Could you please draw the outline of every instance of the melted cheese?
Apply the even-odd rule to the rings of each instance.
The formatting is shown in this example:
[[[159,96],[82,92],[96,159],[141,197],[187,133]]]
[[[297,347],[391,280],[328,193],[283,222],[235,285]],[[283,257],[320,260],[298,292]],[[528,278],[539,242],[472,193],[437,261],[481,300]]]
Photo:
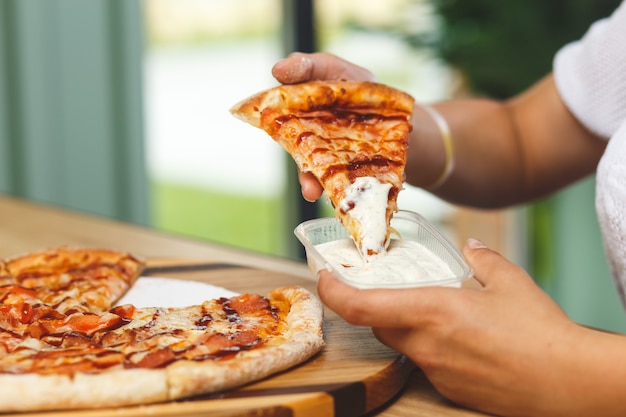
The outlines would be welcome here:
[[[388,230],[386,215],[389,191],[391,188],[391,184],[383,184],[373,177],[358,177],[352,185],[345,190],[345,198],[340,201],[340,209],[345,212],[359,223],[361,227],[360,246],[360,252],[364,255],[364,259],[368,262],[377,257],[376,255],[371,257],[364,254],[373,253],[379,255],[384,255],[386,250],[385,246],[387,238]]]
[[[445,280],[455,277],[449,266],[438,257],[418,242],[407,240],[392,239],[387,252],[386,256],[377,258],[375,262],[364,262],[350,239],[341,239],[316,245],[316,248],[328,263],[342,276],[355,286],[395,286],[435,284],[439,281]]]

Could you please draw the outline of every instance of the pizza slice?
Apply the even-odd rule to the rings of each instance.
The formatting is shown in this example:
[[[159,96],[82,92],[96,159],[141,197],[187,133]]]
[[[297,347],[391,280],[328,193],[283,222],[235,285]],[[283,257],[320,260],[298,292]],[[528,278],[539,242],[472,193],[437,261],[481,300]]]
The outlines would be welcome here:
[[[122,324],[121,317],[106,312],[130,287],[144,269],[144,262],[127,253],[109,250],[74,248],[63,247],[17,256],[0,263],[0,355],[33,346],[37,349],[57,347],[62,344],[75,343],[81,338],[86,340],[93,332]]]
[[[293,157],[300,171],[312,173],[320,183],[333,206],[336,214],[356,244],[365,261],[370,261],[386,252],[391,232],[390,221],[397,208],[397,196],[403,185],[414,99],[410,95],[382,84],[370,82],[338,81],[313,81],[299,84],[278,86],[261,92],[242,101],[231,108],[232,114],[254,126],[263,129]]]
[[[320,301],[303,287],[279,287],[265,297],[253,293],[209,300],[200,305],[178,308],[118,306],[107,312],[95,313],[76,312],[66,316],[40,318],[42,333],[20,337],[11,332],[0,332],[0,412],[17,411],[114,407],[165,401],[226,390],[266,377],[301,363],[322,349],[324,345],[322,333],[323,312]],[[70,325],[74,318],[80,326]]]
[[[139,276],[144,268],[144,261],[127,253],[103,249],[91,249],[62,247],[15,257],[5,262],[6,274],[10,276],[16,286],[34,292],[33,297],[48,305],[53,305],[58,313],[107,311],[125,293]]]

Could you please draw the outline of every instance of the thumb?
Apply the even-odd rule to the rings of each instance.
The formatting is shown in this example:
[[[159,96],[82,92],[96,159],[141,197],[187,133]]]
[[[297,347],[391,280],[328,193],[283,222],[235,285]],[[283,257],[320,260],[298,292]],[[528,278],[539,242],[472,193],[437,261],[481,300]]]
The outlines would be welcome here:
[[[314,68],[314,62],[309,54],[295,52],[291,54],[286,58],[276,63],[272,69],[272,74],[276,80],[283,84],[293,84],[305,81],[309,81]]]
[[[276,63],[272,69],[272,75],[280,82],[284,84],[292,84],[312,80],[354,80],[375,81],[374,75],[368,70],[327,52],[321,52],[309,54],[294,52],[284,59]]]
[[[474,278],[484,287],[489,287],[495,285],[504,279],[511,276],[526,276],[528,280],[530,278],[522,269],[511,262],[495,251],[491,250],[483,243],[476,239],[470,238],[463,249],[463,253],[474,272]]]

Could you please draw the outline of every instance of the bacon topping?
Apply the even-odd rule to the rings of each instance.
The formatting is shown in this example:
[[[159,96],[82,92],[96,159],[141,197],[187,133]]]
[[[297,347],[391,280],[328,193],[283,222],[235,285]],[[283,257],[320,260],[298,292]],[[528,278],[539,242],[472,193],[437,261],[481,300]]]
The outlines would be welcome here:
[[[248,294],[206,303],[201,306],[189,307],[182,314],[176,309],[139,309],[132,305],[109,307],[126,267],[105,263],[86,254],[77,261],[70,262],[63,256],[52,253],[38,258],[38,265],[30,265],[22,258],[9,262],[2,272],[0,291],[0,373],[73,374],[77,372],[96,373],[113,367],[138,368],[160,368],[178,360],[224,360],[242,351],[261,347],[274,329],[280,329],[286,311],[263,296]]]

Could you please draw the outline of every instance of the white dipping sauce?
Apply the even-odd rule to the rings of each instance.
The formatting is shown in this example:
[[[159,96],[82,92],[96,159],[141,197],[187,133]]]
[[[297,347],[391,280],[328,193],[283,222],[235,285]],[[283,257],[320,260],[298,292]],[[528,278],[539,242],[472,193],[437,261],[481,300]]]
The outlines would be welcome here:
[[[315,247],[328,263],[339,273],[356,286],[377,286],[428,283],[454,278],[454,274],[447,264],[420,243],[410,240],[392,239],[386,254],[371,262],[364,262],[351,239],[341,239],[320,244]]]
[[[339,204],[340,208],[350,216],[359,222],[361,229],[361,245],[360,250],[368,263],[379,257],[376,255],[384,255],[388,226],[387,224],[386,213],[388,201],[388,195],[391,188],[391,184],[384,184],[374,177],[358,177],[354,183],[345,190],[346,197]],[[376,254],[373,256],[367,255],[370,253]]]

